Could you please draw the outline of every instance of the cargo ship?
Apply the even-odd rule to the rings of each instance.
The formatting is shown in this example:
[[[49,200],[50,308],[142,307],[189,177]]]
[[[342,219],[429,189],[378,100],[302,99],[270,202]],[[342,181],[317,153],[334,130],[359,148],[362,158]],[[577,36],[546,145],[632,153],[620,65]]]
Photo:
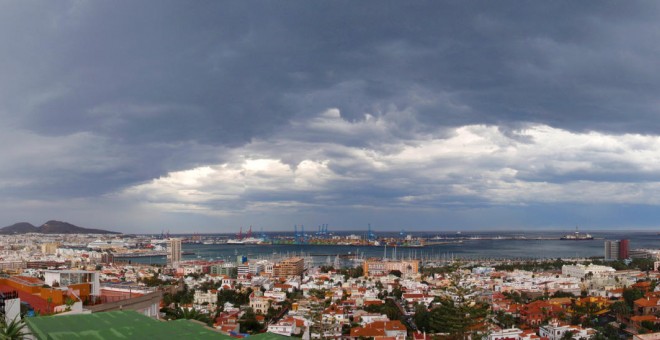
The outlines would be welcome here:
[[[580,233],[576,226],[576,231],[572,234],[568,234],[561,237],[560,240],[593,240],[594,238],[593,236],[587,233]]]

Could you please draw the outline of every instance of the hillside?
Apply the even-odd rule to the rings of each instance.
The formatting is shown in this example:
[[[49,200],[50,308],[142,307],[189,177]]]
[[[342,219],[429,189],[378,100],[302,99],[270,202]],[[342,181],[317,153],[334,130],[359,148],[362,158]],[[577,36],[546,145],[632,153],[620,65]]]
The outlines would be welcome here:
[[[35,233],[39,232],[37,227],[27,222],[20,222],[0,229],[0,234],[18,234],[31,233]]]
[[[0,229],[0,234],[20,234],[31,233],[54,234],[119,234],[121,233],[106,230],[85,228],[76,226],[66,222],[51,220],[38,227],[36,227],[29,223],[25,222],[17,223]]]

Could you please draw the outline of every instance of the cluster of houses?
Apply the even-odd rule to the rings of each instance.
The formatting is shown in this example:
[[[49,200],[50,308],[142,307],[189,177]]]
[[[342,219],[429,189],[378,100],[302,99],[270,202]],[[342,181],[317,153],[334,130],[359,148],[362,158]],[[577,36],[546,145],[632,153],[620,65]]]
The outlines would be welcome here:
[[[236,263],[196,261],[181,262],[176,268],[159,268],[147,265],[119,263],[105,264],[95,270],[88,266],[89,272],[104,287],[101,295],[113,296],[107,285],[129,283],[144,286],[149,279],[161,282],[179,282],[178,286],[193,290],[192,302],[182,307],[208,314],[216,331],[236,337],[246,336],[245,330],[241,328],[241,319],[251,310],[264,330],[281,335],[307,338],[378,339],[430,339],[436,336],[425,329],[417,329],[412,320],[416,308],[421,305],[431,310],[438,301],[448,298],[456,300],[456,287],[461,288],[461,299],[486,303],[489,307],[489,317],[483,320],[481,336],[490,340],[547,339],[589,339],[596,335],[596,326],[609,325],[639,339],[647,338],[660,328],[660,291],[655,289],[659,273],[630,270],[617,271],[607,266],[583,265],[566,265],[559,271],[498,271],[488,266],[463,266],[451,273],[441,272],[423,275],[411,261],[380,260],[379,265],[364,264],[360,274],[351,276],[345,271],[330,269],[325,271],[310,265],[302,258],[250,261],[240,256]],[[218,300],[222,292],[244,293],[247,298],[239,304]],[[403,318],[390,318],[385,312],[373,312],[386,303],[395,303]],[[45,272],[25,269],[22,277],[42,276]],[[625,300],[626,291],[635,290],[634,301]],[[629,305],[629,309],[621,311],[614,308],[617,303]],[[136,292],[133,287],[127,294],[128,298],[136,298]],[[154,317],[154,308],[145,311]],[[146,291],[142,295],[153,294]]]

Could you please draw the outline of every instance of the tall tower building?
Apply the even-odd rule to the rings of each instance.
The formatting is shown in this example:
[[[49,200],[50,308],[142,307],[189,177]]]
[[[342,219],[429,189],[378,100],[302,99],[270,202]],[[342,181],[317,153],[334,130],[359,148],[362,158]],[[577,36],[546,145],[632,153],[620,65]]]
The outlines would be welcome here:
[[[181,239],[177,238],[171,238],[168,240],[167,255],[167,266],[170,267],[176,268],[181,260]]]
[[[629,258],[629,240],[627,239],[623,239],[619,241],[619,259],[625,259]]]
[[[625,239],[621,239],[623,240],[618,240],[614,241],[610,240],[606,240],[604,244],[604,256],[605,260],[618,260],[627,259],[629,256],[629,240]]]
[[[604,257],[605,261],[618,260],[619,252],[619,241],[606,240],[604,244]]]

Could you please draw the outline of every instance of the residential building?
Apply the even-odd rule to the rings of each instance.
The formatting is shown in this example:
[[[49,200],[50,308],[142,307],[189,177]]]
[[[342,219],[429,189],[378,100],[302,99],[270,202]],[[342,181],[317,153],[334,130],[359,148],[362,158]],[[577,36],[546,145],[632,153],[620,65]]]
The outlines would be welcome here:
[[[47,285],[64,287],[82,284],[86,283],[90,285],[89,295],[98,296],[100,295],[100,282],[99,277],[100,273],[95,271],[71,270],[44,270],[44,280]]]
[[[539,328],[539,334],[542,338],[546,338],[550,340],[558,340],[562,339],[565,333],[569,332],[573,333],[573,339],[589,339],[593,337],[596,333],[595,329],[587,328],[583,328],[579,326],[560,324],[558,320],[552,319],[550,323]]]
[[[351,328],[350,335],[351,339],[371,338],[375,339],[386,338],[400,340],[406,340],[407,331],[406,327],[398,320],[393,321],[377,321],[366,325],[362,327],[355,327]]]
[[[654,315],[658,312],[660,312],[660,298],[653,296],[647,296],[642,298],[641,298],[634,301],[634,306],[633,311],[635,315]]]
[[[218,264],[214,264],[209,266],[209,273],[212,275],[231,275],[232,269],[236,268],[236,264],[232,263],[222,263]]]
[[[58,246],[59,248],[59,243],[55,242],[50,242],[52,243],[47,243],[41,244],[41,252],[45,255],[52,255],[56,254],[57,250]]]
[[[611,260],[618,260],[627,259],[629,256],[629,242],[626,238],[621,240],[606,240],[604,243],[604,257],[606,261]]]
[[[562,265],[562,274],[570,277],[583,278],[589,274],[593,276],[597,276],[615,273],[617,271],[611,267],[590,264],[586,266],[582,264],[575,265]]]
[[[181,260],[181,251],[182,247],[181,244],[181,239],[177,238],[171,238],[168,240],[167,255],[167,266],[173,268],[178,267]]]
[[[217,290],[209,290],[208,292],[204,292],[201,290],[196,290],[194,294],[194,303],[197,304],[216,304],[218,299],[217,292]]]
[[[263,296],[262,291],[254,291],[250,296],[250,306],[256,314],[266,314],[271,305],[271,299]]]
[[[417,274],[419,270],[419,260],[388,260],[384,261],[380,259],[367,259],[363,264],[364,276],[377,276],[388,275],[392,271],[400,271],[403,275]]]
[[[284,260],[280,262],[273,267],[273,276],[278,277],[301,276],[304,272],[304,259],[300,257],[293,257]]]

